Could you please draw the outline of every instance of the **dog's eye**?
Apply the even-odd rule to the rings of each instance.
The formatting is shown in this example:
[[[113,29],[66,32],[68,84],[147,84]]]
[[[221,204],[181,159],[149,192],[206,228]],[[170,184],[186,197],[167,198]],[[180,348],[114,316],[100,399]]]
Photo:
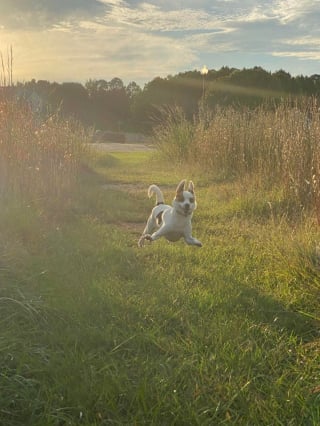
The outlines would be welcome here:
[[[189,202],[190,200],[190,203],[194,203],[194,198],[190,198]]]

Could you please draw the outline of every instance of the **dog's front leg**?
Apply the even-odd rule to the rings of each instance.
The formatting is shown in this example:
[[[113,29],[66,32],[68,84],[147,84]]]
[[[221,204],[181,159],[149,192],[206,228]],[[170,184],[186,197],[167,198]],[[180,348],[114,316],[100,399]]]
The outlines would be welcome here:
[[[198,240],[196,238],[192,237],[192,227],[189,223],[185,230],[184,237],[185,242],[189,245],[195,245],[199,247],[202,247],[202,243]]]
[[[202,243],[198,240],[195,238],[191,236],[187,236],[184,238],[186,243],[189,245],[195,245],[199,247],[202,247]]]

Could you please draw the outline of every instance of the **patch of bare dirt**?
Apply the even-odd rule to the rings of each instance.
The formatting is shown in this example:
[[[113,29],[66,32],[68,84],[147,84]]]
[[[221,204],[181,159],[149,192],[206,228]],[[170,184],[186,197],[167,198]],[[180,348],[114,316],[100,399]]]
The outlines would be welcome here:
[[[119,183],[106,183],[102,185],[102,188],[108,190],[108,189],[115,190],[120,190],[126,192],[146,191],[147,191],[146,186],[141,184],[120,183]]]
[[[152,151],[156,149],[151,145],[142,144],[134,143],[122,143],[108,142],[106,143],[90,143],[90,147],[91,147],[96,150],[100,151],[111,152],[135,152]]]
[[[145,226],[145,223],[129,222],[117,222],[116,225],[121,228],[125,230],[129,231],[135,234],[140,235],[142,232]]]

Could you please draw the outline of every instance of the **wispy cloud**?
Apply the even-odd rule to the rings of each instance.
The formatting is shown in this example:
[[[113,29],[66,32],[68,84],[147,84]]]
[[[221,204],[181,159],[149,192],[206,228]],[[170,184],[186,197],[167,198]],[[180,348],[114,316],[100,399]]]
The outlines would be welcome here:
[[[288,45],[297,46],[302,46],[306,47],[315,46],[320,50],[320,35],[319,33],[319,37],[305,36],[299,38],[287,39],[283,41]]]
[[[280,57],[285,57],[298,58],[304,60],[315,60],[319,61],[320,59],[320,52],[319,50],[317,51],[281,51],[271,52],[273,56]]]
[[[272,10],[275,16],[284,24],[299,20],[302,18],[314,13],[319,16],[319,2],[312,0],[278,0],[273,3]]]
[[[114,22],[143,29],[145,31],[157,31],[161,32],[182,31],[195,31],[212,29],[219,25],[219,21],[207,12],[203,10],[187,9],[165,11],[154,5],[146,3],[143,3],[135,9],[123,6],[119,7],[115,7],[107,14],[106,19]]]

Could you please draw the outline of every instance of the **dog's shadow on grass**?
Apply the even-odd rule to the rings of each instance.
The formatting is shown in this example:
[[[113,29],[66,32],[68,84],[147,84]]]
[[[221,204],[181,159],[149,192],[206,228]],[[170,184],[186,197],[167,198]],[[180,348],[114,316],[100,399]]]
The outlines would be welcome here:
[[[230,303],[239,313],[243,313],[248,317],[253,319],[255,323],[266,324],[270,324],[279,330],[288,333],[289,335],[293,334],[306,343],[311,341],[319,335],[319,323],[298,311],[285,306],[284,304],[270,296],[259,292],[259,290],[248,287],[243,287],[236,297],[231,299]]]

